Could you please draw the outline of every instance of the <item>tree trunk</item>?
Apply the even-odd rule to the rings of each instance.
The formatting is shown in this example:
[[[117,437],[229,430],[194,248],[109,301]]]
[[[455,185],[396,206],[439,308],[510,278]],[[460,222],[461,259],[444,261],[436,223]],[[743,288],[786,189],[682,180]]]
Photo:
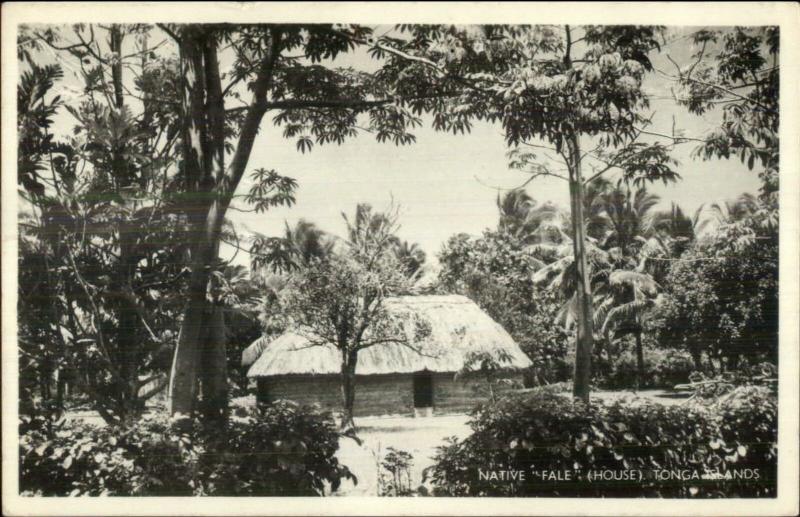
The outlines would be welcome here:
[[[212,251],[201,246],[193,246],[193,256],[202,255],[193,259],[187,304],[183,314],[183,319],[171,369],[169,395],[169,410],[172,415],[185,418],[193,415],[198,388],[198,376],[200,369],[202,347],[201,342],[202,331],[206,329],[206,320],[210,306],[206,298],[207,289],[210,273],[207,264],[211,264]]]
[[[214,242],[207,239],[213,236],[215,223],[208,212],[209,188],[204,192],[203,186],[208,187],[208,141],[206,116],[205,73],[203,58],[205,43],[202,27],[185,26],[181,32],[180,55],[182,82],[182,132],[181,139],[182,169],[187,193],[183,209],[187,216],[189,236],[192,240],[191,251],[191,274],[187,301],[170,375],[169,412],[176,417],[191,417],[194,411],[198,385],[198,376],[201,358],[201,335],[209,306],[206,297],[210,271],[215,249]]]
[[[226,345],[224,314],[222,307],[213,306],[209,315],[204,338],[204,344],[201,361],[201,373],[200,377],[202,385],[203,403],[204,420],[222,428],[227,421],[228,413],[228,395]]]
[[[727,366],[729,371],[735,371],[738,369],[740,360],[740,354],[737,352],[728,356]]]
[[[190,416],[194,410],[201,359],[201,332],[205,329],[204,316],[210,307],[205,297],[212,268],[217,260],[220,235],[225,213],[246,168],[261,121],[266,111],[265,102],[273,77],[273,69],[279,54],[280,31],[274,30],[269,46],[252,86],[253,98],[241,125],[237,144],[229,169],[225,168],[224,104],[221,92],[216,42],[208,27],[185,25],[180,28],[180,56],[183,87],[182,92],[182,164],[187,192],[185,207],[193,243],[191,251],[191,276],[187,303],[170,376],[169,409],[172,415]],[[215,352],[205,364],[217,375],[220,370],[226,368],[225,355]],[[213,388],[217,396],[222,397],[222,388]],[[212,381],[212,386],[221,387],[222,383]]]
[[[132,287],[139,258],[136,251],[138,227],[135,222],[130,223],[123,221],[119,227],[119,258],[114,287],[117,291],[116,303],[117,319],[115,357],[120,375],[116,396],[119,404],[119,419],[124,422],[134,422],[144,409],[144,402],[138,398],[139,379],[140,347],[141,339],[138,332],[141,325],[137,310],[137,302]],[[114,96],[114,109],[121,111],[125,108],[123,77],[122,48],[124,33],[120,25],[114,24],[109,29],[109,45],[114,57],[110,65]],[[132,186],[135,175],[123,148],[113,155],[113,172],[118,190]]]
[[[64,409],[65,387],[64,369],[60,368],[56,370],[56,397],[55,401],[56,405],[59,409]]]
[[[357,361],[357,354],[350,352],[343,352],[341,369],[342,383],[342,392],[343,408],[341,424],[342,429],[355,429],[354,420],[355,382],[355,372]]]
[[[122,45],[124,36],[122,32],[121,27],[117,24],[112,24],[109,30],[109,48],[112,53],[111,72],[112,81],[114,88],[114,101],[118,109],[122,108],[124,104],[124,95],[122,75],[122,70],[123,64],[121,59],[122,55]]]
[[[702,356],[702,351],[697,345],[689,347],[689,352],[693,360],[694,366],[697,371],[703,371]]]
[[[569,154],[568,164],[570,176],[570,201],[572,218],[574,262],[576,267],[576,293],[578,310],[577,319],[577,333],[573,392],[573,396],[588,403],[590,392],[591,370],[591,361],[593,342],[592,303],[591,288],[585,248],[585,226],[583,210],[583,182],[581,172],[581,163],[580,144],[578,135],[572,132],[567,143]]]
[[[638,390],[642,389],[644,382],[644,378],[645,374],[644,369],[644,362],[641,329],[637,329],[635,332],[636,354],[637,370],[636,389]]]

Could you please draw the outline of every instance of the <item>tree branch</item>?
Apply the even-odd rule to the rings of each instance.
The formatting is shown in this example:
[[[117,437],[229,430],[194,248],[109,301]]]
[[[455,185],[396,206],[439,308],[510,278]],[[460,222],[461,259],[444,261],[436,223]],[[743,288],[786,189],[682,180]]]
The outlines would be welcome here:
[[[157,23],[156,25],[163,31],[171,37],[175,42],[179,43],[181,42],[181,38],[177,35],[177,33],[173,31],[169,28],[167,24],[163,23]]]
[[[98,339],[98,343],[105,359],[111,371],[117,379],[121,379],[121,375],[114,364],[106,347],[104,338],[99,321],[101,318],[100,312],[88,288],[87,284],[80,273],[75,262],[73,253],[70,246],[66,246],[67,254],[70,264],[78,282],[90,303],[95,320],[98,322],[94,324],[96,334]]]
[[[771,107],[767,106],[755,99],[744,96],[734,91],[729,87],[692,78],[679,75],[678,77],[672,76],[660,70],[656,69],[659,73],[668,78],[675,81],[685,80],[705,86],[716,89],[742,101],[753,104],[762,108],[765,112],[774,113],[774,111]],[[667,56],[677,67],[677,64],[667,55]]]
[[[265,100],[261,103],[227,109],[226,114],[231,114],[249,110],[255,108],[266,111],[276,109],[308,109],[321,108],[344,109],[354,109],[361,110],[388,104],[395,102],[395,98],[387,98],[373,101],[344,99],[342,100],[306,100],[296,99],[268,102]]]
[[[281,32],[273,27],[271,37],[270,50],[262,62],[253,87],[253,94],[251,103],[247,110],[240,134],[238,143],[229,167],[218,185],[222,199],[220,215],[223,216],[234,192],[244,173],[262,119],[267,110],[267,93],[272,83],[274,68],[280,53]]]

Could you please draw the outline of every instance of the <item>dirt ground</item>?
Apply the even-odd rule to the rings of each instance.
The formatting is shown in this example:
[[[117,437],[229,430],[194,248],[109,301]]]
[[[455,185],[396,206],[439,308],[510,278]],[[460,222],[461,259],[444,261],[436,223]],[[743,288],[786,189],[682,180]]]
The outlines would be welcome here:
[[[379,496],[379,466],[389,446],[412,454],[411,479],[411,487],[415,488],[422,482],[422,470],[431,465],[436,447],[442,445],[446,437],[455,436],[460,439],[466,437],[470,432],[467,415],[447,415],[417,418],[407,416],[389,417],[364,417],[355,419],[359,438],[364,442],[360,446],[352,439],[344,438],[340,440],[340,448],[336,455],[339,461],[350,468],[357,478],[358,483],[346,482],[334,496]]]

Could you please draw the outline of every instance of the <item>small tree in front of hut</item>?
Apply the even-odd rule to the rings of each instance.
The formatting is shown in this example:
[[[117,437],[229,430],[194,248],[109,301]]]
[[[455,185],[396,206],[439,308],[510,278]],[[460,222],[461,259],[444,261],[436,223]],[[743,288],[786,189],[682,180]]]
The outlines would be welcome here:
[[[498,375],[506,366],[511,364],[512,358],[505,350],[500,350],[495,352],[483,351],[471,351],[465,358],[463,366],[456,374],[456,378],[475,372],[486,382],[490,399],[493,405],[497,402],[494,386],[500,382]]]
[[[394,217],[382,215],[380,224],[371,224],[368,232],[361,224],[355,233],[351,232],[350,245],[347,249],[312,261],[292,274],[283,296],[283,306],[294,330],[309,341],[309,346],[335,346],[341,353],[342,425],[344,429],[353,428],[353,412],[355,397],[355,376],[359,351],[378,345],[407,346],[419,353],[424,353],[414,344],[430,333],[430,324],[414,314],[402,315],[388,312],[385,298],[409,291],[410,282],[403,266],[389,246],[396,226]]]

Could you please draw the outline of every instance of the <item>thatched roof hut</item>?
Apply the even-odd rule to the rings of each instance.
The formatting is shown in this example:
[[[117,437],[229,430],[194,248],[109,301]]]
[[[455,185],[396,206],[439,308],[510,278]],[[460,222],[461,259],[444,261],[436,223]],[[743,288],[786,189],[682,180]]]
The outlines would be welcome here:
[[[509,368],[525,368],[531,364],[530,360],[520,349],[508,332],[466,297],[457,295],[407,296],[386,299],[387,311],[401,319],[410,311],[430,323],[431,332],[419,342],[413,342],[414,329],[410,323],[406,329],[414,347],[422,351],[423,355],[406,346],[395,344],[376,345],[359,352],[356,375],[404,373],[426,370],[434,372],[454,372],[461,369],[469,352],[506,352],[510,358]],[[301,335],[289,331],[270,342],[263,336],[243,352],[243,365],[252,364],[247,377],[294,374],[336,374],[340,372],[341,354],[333,345],[309,346],[309,341]]]
[[[455,295],[432,295],[428,296],[405,296],[386,299],[386,307],[391,315],[409,322],[404,328],[413,348],[395,343],[376,345],[359,352],[356,374],[359,379],[357,398],[362,401],[371,396],[382,403],[366,407],[357,403],[357,414],[371,414],[411,407],[411,393],[416,405],[426,397],[418,397],[418,385],[428,383],[433,405],[439,396],[439,407],[455,402],[441,398],[451,394],[460,401],[457,410],[468,404],[462,399],[471,398],[461,386],[455,391],[444,387],[456,381],[452,374],[461,370],[467,357],[474,351],[505,355],[510,361],[504,365],[511,372],[530,366],[531,362],[507,332],[467,297]],[[338,404],[338,377],[341,366],[341,353],[332,345],[310,346],[308,339],[298,333],[288,332],[272,340],[262,337],[244,351],[243,366],[251,365],[246,376],[259,379],[259,393],[263,399],[292,398],[325,403],[328,398],[331,406]],[[430,332],[419,338],[415,335],[414,318],[424,319],[430,326]],[[426,375],[432,377],[430,381],[419,380]]]

